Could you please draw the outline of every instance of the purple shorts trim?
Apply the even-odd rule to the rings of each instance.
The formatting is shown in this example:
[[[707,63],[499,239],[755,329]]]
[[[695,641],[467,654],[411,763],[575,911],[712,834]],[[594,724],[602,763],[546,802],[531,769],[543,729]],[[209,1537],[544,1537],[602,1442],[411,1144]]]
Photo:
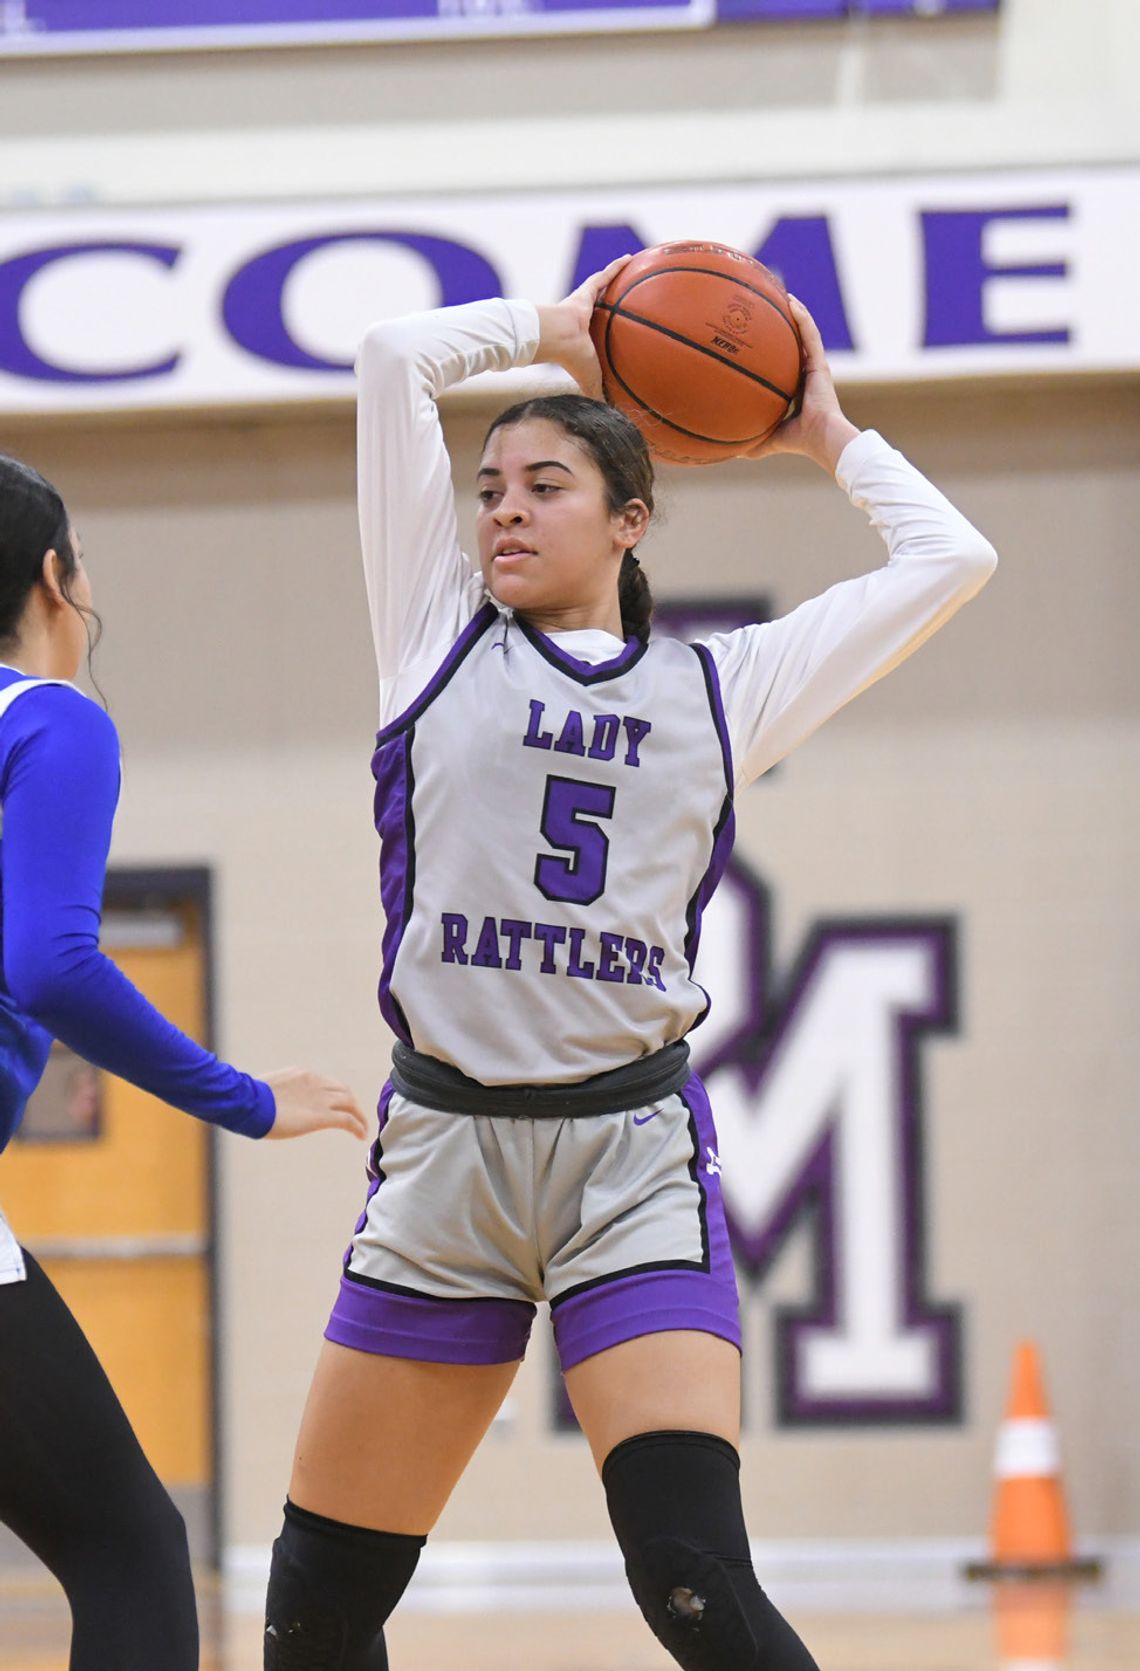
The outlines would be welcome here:
[[[536,1307],[528,1302],[501,1299],[447,1300],[380,1289],[342,1276],[340,1288],[324,1337],[335,1343],[362,1351],[427,1362],[487,1365],[514,1362],[523,1359]]]
[[[741,1349],[741,1331],[736,1290],[706,1274],[669,1270],[638,1273],[606,1283],[571,1297],[555,1309],[552,1318],[557,1349],[563,1371],[610,1347],[647,1335],[674,1330],[692,1330],[716,1335]]]

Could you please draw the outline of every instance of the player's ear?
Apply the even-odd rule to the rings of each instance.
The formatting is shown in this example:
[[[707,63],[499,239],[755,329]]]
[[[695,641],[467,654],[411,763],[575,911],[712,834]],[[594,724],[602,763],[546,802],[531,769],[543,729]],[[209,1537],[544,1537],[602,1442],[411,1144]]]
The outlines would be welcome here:
[[[63,562],[58,552],[52,547],[44,555],[41,567],[41,583],[50,601],[64,607],[67,602],[63,584],[65,570]]]
[[[651,514],[645,502],[639,499],[630,499],[617,514],[618,520],[618,532],[623,544],[630,548],[639,544],[647,530]]]

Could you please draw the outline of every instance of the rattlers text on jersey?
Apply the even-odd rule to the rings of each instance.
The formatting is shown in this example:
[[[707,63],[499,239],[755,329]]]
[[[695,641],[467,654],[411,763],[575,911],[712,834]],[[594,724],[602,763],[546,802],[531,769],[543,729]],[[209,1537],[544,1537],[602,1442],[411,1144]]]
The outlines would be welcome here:
[[[709,651],[670,640],[629,641],[613,660],[596,665],[577,660],[551,639],[488,603],[478,611],[418,700],[380,735],[374,763],[386,930],[380,1002],[390,1026],[418,1049],[487,1084],[572,1082],[631,1061],[684,1035],[707,1009],[707,994],[691,977],[702,910],[723,869],[732,841],[732,772],[715,668]]]

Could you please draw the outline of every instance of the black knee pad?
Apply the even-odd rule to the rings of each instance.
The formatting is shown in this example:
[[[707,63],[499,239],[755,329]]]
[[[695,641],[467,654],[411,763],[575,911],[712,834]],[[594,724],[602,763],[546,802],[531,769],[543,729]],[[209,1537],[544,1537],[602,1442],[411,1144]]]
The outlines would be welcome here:
[[[632,1590],[652,1631],[685,1671],[753,1671],[761,1666],[758,1643],[733,1585],[728,1561],[677,1539],[664,1537],[651,1540],[625,1562]]]
[[[640,1435],[617,1446],[606,1460],[602,1473],[610,1514],[624,1557],[631,1589],[651,1630],[684,1671],[819,1671],[806,1648],[761,1590],[752,1567],[740,1495],[738,1454],[727,1441],[708,1433],[662,1432]]]
[[[274,1545],[266,1608],[264,1671],[387,1671],[388,1663],[383,1634],[384,1625],[410,1581],[427,1538],[349,1526],[287,1503],[283,1531]]]

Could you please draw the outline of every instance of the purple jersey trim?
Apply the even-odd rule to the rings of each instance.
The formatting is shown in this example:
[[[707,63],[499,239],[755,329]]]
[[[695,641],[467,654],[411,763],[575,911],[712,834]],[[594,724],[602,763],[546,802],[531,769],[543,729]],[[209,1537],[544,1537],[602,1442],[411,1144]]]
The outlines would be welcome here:
[[[536,629],[520,616],[515,616],[515,623],[536,651],[549,663],[581,685],[587,686],[608,680],[632,669],[646,653],[649,644],[634,636],[628,637],[621,651],[608,661],[595,664],[576,658],[562,648],[549,637]]]
[[[480,608],[460,634],[423,690],[401,714],[378,732],[376,741],[378,749],[394,736],[411,725],[447,684],[478,639],[499,619],[499,613],[493,604],[487,603]]]
[[[690,645],[701,664],[711,709],[721,748],[725,775],[726,793],[730,798],[734,795],[735,777],[730,738],[716,663],[707,645],[697,643]]]
[[[378,991],[380,1011],[391,1030],[405,1043],[414,1045],[407,1019],[391,987],[397,955],[413,909],[415,878],[414,769],[412,759],[416,720],[445,687],[475,644],[499,619],[497,610],[490,604],[483,606],[465,627],[422,692],[398,718],[379,732],[371,766],[376,782],[374,817],[381,844],[380,878],[385,927],[382,944],[382,965]]]
[[[439,1298],[374,1286],[345,1274],[325,1332],[325,1339],[360,1351],[428,1362],[485,1365],[520,1361],[524,1355],[536,1307],[529,1302],[494,1298],[467,1300]]]
[[[412,914],[415,878],[415,834],[413,809],[414,775],[412,763],[413,730],[407,730],[378,747],[372,762],[377,785],[375,795],[375,821],[380,840],[380,886],[385,925],[382,943],[382,965],[378,991],[380,1012],[395,1035],[409,1045],[413,1043],[404,1011],[391,991],[391,981],[401,941]]]
[[[730,741],[718,675],[714,660],[706,645],[693,645],[704,675],[710,706],[722,752],[726,784],[725,799],[713,833],[713,843],[708,867],[689,904],[686,916],[688,928],[685,944],[685,954],[691,976],[694,968],[699,945],[703,913],[722,877],[735,841],[734,772]],[[710,1001],[706,992],[705,1010],[693,1025],[698,1026],[708,1012]]]

